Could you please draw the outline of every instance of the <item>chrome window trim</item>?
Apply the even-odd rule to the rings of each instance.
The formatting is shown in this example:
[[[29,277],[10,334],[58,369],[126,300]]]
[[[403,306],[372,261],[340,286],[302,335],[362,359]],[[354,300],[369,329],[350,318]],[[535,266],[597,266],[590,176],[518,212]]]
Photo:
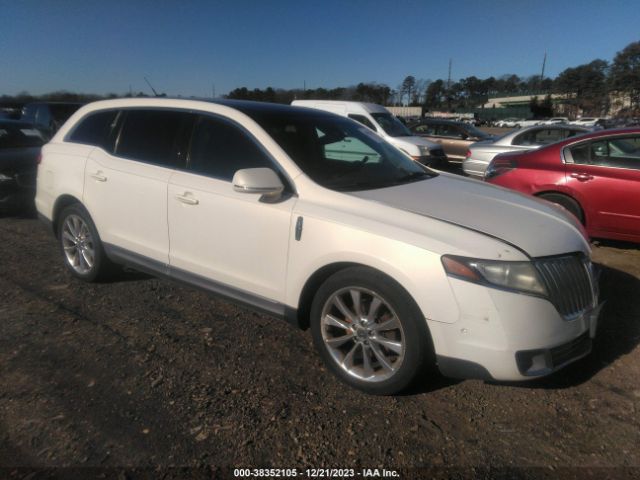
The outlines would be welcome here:
[[[607,141],[621,137],[634,136],[640,137],[640,133],[626,133],[622,134],[616,134],[605,137],[593,137],[588,139],[584,139],[568,144],[561,148],[560,155],[562,163],[566,165],[585,165],[583,164],[576,164],[573,160],[573,158],[569,148],[593,142],[606,140]],[[640,164],[638,169],[609,166],[597,165],[586,165],[584,166],[630,171],[640,171]]]

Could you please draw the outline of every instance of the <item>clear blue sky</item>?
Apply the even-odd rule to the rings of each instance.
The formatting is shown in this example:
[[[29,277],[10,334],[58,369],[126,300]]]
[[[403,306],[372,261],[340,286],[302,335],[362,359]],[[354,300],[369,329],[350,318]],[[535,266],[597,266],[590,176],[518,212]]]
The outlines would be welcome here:
[[[0,0],[0,94],[14,94],[24,90],[34,94],[65,90],[99,94],[149,90],[142,77],[146,75],[157,90],[172,95],[210,96],[213,83],[219,96],[236,87],[259,88],[301,88],[305,80],[308,88],[346,86],[373,80],[396,88],[407,74],[424,79],[446,79],[449,59],[453,59],[453,80],[472,75],[482,78],[510,73],[526,76],[540,73],[544,52],[548,53],[546,73],[553,77],[565,69],[599,58],[609,61],[630,42],[640,40],[640,0],[475,0],[430,0],[416,1],[350,0],[294,1],[278,0],[142,1],[100,0]]]

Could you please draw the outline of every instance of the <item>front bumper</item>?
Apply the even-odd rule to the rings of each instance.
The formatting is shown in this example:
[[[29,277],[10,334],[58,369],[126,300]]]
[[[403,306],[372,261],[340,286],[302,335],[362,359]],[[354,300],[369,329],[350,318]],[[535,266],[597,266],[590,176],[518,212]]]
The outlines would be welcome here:
[[[537,297],[490,288],[450,277],[450,283],[459,307],[459,320],[453,323],[445,323],[427,320],[436,351],[439,368],[443,375],[460,378],[478,378],[505,381],[519,381],[548,375],[585,356],[591,351],[591,341],[595,336],[601,306],[591,307],[581,314],[569,320],[561,316],[549,300]]]

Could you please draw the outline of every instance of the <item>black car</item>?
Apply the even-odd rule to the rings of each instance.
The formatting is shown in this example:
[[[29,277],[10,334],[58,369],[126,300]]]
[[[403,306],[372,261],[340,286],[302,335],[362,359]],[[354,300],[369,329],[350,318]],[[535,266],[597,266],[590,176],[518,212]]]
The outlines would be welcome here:
[[[0,211],[9,212],[33,209],[38,158],[40,154],[41,147],[47,140],[46,134],[31,124],[25,122],[1,119],[0,124]]]
[[[21,121],[35,125],[40,129],[44,131],[51,137],[71,115],[83,105],[83,103],[77,102],[34,102],[28,104],[23,107]]]

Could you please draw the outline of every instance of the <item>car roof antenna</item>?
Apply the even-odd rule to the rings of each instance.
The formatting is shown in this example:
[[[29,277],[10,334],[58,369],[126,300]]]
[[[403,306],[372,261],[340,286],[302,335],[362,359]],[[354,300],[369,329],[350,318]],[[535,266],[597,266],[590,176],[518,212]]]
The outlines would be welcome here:
[[[159,97],[160,96],[156,91],[148,80],[146,76],[143,77],[146,83],[148,84],[152,91],[155,97]]]

